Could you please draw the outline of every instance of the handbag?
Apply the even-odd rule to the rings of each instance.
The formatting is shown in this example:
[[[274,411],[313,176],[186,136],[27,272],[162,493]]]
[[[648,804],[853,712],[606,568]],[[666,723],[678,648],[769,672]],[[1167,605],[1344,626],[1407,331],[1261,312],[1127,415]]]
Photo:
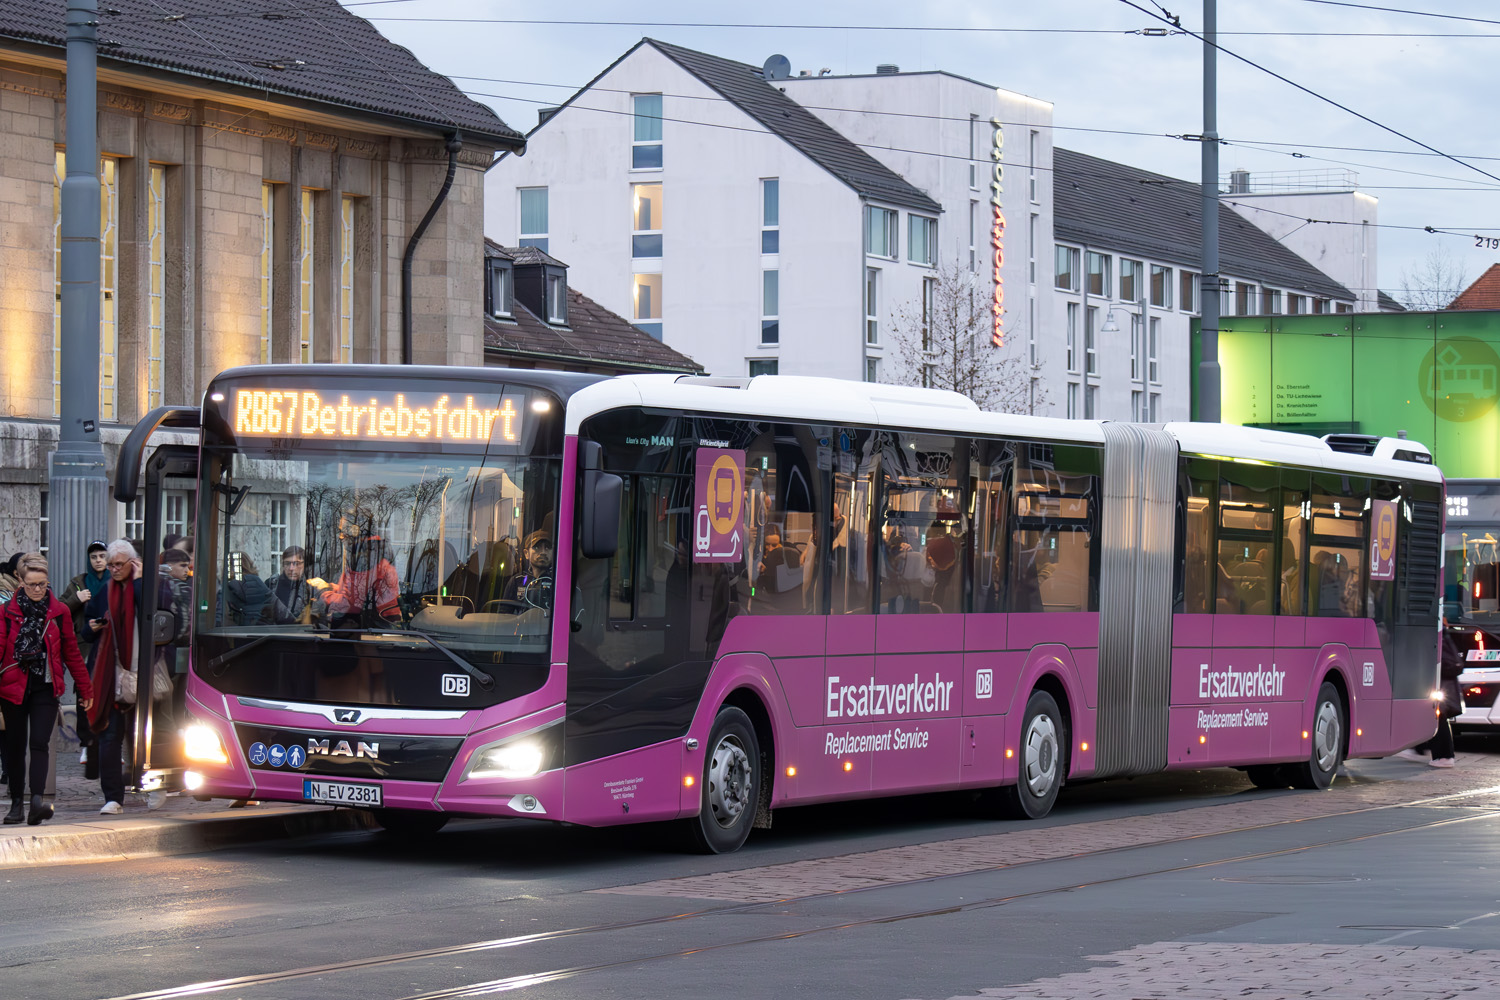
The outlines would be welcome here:
[[[151,684],[151,699],[158,702],[165,700],[171,696],[173,689],[171,678],[167,671],[165,660],[156,659],[153,666]],[[139,695],[137,670],[122,670],[117,673],[116,688],[116,701],[126,704],[136,704]]]
[[[1463,714],[1465,710],[1465,706],[1461,689],[1456,678],[1442,678],[1440,686],[1443,696],[1441,704],[1441,714],[1443,719],[1451,719]]]

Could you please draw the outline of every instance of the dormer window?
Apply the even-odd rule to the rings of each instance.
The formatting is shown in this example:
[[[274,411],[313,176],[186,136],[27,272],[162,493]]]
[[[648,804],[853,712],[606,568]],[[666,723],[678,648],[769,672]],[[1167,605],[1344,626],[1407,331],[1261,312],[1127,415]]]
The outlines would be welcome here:
[[[486,292],[486,310],[492,317],[510,319],[514,314],[514,272],[512,262],[499,258],[491,257],[486,260],[488,278]]]
[[[548,274],[547,279],[546,289],[547,321],[552,324],[567,325],[567,286],[565,276],[560,274]]]

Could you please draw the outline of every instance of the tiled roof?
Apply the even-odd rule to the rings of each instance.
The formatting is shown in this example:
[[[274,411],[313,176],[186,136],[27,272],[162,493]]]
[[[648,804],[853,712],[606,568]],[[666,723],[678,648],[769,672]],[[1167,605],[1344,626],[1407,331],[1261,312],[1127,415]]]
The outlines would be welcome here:
[[[1494,264],[1471,285],[1456,297],[1447,308],[1451,310],[1500,310],[1500,264]]]
[[[499,250],[501,255],[505,256],[519,264],[541,264],[564,267],[568,266],[538,248],[532,247],[504,248],[487,239],[486,244],[487,251],[493,248]]]
[[[1117,252],[1131,253],[1194,270],[1198,269],[1201,234],[1201,185],[1057,147],[1054,151],[1055,236],[1060,240]],[[1321,297],[1353,301],[1356,295],[1227,206],[1219,204],[1220,273]]]
[[[1382,312],[1387,312],[1398,313],[1407,311],[1406,307],[1388,293],[1382,290],[1378,290],[1377,299],[1377,308]]]
[[[652,39],[641,42],[654,47],[770,131],[787,142],[858,193],[878,201],[933,213],[942,211],[938,203],[762,77],[760,68]]]
[[[704,367],[657,340],[570,286],[568,292],[568,326],[560,327],[546,323],[517,300],[514,304],[514,320],[501,320],[488,315],[485,320],[485,342],[486,352],[590,368],[615,368],[626,371],[701,373]],[[506,248],[486,239],[485,256],[509,256],[522,265],[546,263],[567,266],[533,248]]]
[[[99,5],[117,13],[101,14],[98,31],[100,67],[127,64],[329,106],[349,113],[398,120],[440,131],[454,131],[510,148],[520,145],[522,137],[486,106],[466,96],[449,79],[427,68],[408,50],[387,40],[367,21],[330,0],[172,0],[169,5],[150,0],[109,0]],[[0,40],[62,50],[65,46],[66,0],[0,0]]]

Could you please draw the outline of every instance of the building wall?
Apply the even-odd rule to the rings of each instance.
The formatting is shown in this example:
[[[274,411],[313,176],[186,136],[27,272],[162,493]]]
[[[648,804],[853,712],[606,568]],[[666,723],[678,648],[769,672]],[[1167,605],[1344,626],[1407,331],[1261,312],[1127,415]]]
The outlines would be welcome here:
[[[272,184],[274,208],[270,362],[300,360],[302,228],[299,223],[302,189],[314,191],[315,243],[312,247],[313,361],[338,360],[341,300],[348,299],[353,362],[400,361],[401,327],[400,271],[409,233],[431,204],[448,167],[441,140],[396,137],[360,121],[290,109],[280,115],[223,101],[207,84],[169,94],[109,81],[99,93],[99,152],[114,162],[117,215],[114,295],[117,371],[113,416],[101,414],[101,435],[110,456],[130,426],[145,413],[153,328],[160,330],[161,403],[195,405],[209,379],[224,368],[261,361],[263,212],[262,184]],[[0,353],[0,546],[35,547],[46,459],[56,440],[53,391],[57,207],[55,153],[64,146],[64,80],[60,70],[23,64],[13,57],[0,61]],[[465,147],[450,195],[419,246],[413,271],[414,361],[478,366],[483,363],[482,268],[483,171],[494,155],[489,147]],[[152,200],[158,205],[163,253],[155,269],[151,256]],[[344,196],[352,197],[351,235],[343,231]],[[347,290],[341,288],[344,246],[352,256]]]
[[[1039,382],[1037,413],[1049,413],[1045,381],[1062,363],[1048,305],[1046,256],[1050,251],[1053,215],[1051,104],[942,72],[826,77],[793,77],[776,85],[943,206],[939,221],[939,265],[969,268],[987,290],[993,289],[992,210],[990,205],[994,139],[991,119],[1002,122],[1002,207],[1006,220],[1001,278],[1005,289],[1004,352],[1025,359]],[[915,308],[921,274],[915,287],[907,281],[906,306]],[[908,233],[903,212],[902,257],[906,262]],[[908,261],[901,266],[910,273],[919,267]]]
[[[1356,312],[1378,312],[1378,199],[1361,191],[1337,191],[1273,194],[1250,193],[1225,196],[1231,208],[1352,291],[1357,297]],[[1305,219],[1327,220],[1329,225],[1307,225]]]
[[[486,233],[507,246],[519,241],[519,188],[548,187],[550,254],[569,265],[569,282],[603,306],[629,318],[634,318],[633,270],[658,265],[632,259],[632,183],[661,181],[663,185],[662,332],[665,343],[720,375],[744,375],[750,360],[778,360],[780,373],[862,378],[864,356],[862,218],[856,194],[648,45],[629,56],[530,137],[525,157],[507,156],[488,174]],[[659,171],[631,170],[632,93],[663,93],[663,168]],[[761,179],[779,178],[781,253],[772,260],[761,256]],[[761,273],[770,267],[780,271],[780,344],[761,346]]]

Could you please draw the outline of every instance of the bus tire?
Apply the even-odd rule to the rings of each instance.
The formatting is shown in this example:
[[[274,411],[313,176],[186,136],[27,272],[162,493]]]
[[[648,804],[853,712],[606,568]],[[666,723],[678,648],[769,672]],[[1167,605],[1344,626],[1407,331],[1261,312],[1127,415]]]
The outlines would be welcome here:
[[[1332,783],[1343,756],[1343,741],[1345,726],[1344,703],[1338,690],[1332,683],[1325,681],[1319,689],[1310,736],[1312,745],[1307,761],[1287,767],[1292,786],[1305,789],[1327,789]]]
[[[1039,819],[1045,817],[1053,807],[1066,773],[1068,738],[1065,719],[1052,695],[1042,690],[1034,690],[1028,699],[1022,721],[1019,754],[1019,772],[1016,784],[1001,788],[998,795],[1003,813],[1014,819]]]
[[[758,809],[761,781],[758,769],[761,756],[753,724],[745,712],[735,706],[720,707],[708,741],[700,783],[700,808],[698,814],[685,820],[688,847],[697,853],[720,854],[736,852],[748,837]]]
[[[433,835],[443,828],[450,818],[446,813],[391,809],[375,809],[370,811],[376,823],[389,835],[400,838],[417,838]]]
[[[1258,765],[1246,767],[1245,772],[1250,781],[1256,788],[1269,790],[1284,789],[1292,785],[1292,780],[1288,777],[1284,768],[1279,765]]]

